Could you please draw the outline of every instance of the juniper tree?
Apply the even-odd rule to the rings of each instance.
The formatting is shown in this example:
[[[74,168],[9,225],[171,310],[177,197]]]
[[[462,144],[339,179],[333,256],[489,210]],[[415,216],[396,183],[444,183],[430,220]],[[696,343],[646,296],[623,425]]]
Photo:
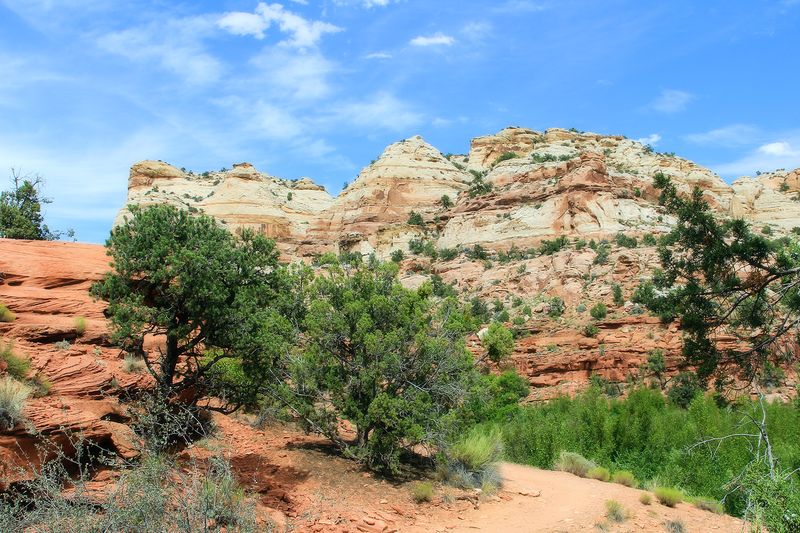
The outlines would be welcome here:
[[[226,390],[214,390],[231,401],[228,410],[250,401],[257,384],[268,375],[269,368],[293,330],[291,321],[276,309],[287,292],[278,265],[278,254],[273,241],[245,230],[237,238],[208,216],[195,216],[167,205],[143,207],[130,206],[131,218],[113,230],[106,244],[113,269],[91,288],[93,295],[107,301],[113,339],[125,349],[141,356],[161,391],[168,398],[181,394],[195,403],[214,383],[214,377],[222,378]],[[146,335],[163,339],[163,345],[156,352],[146,353],[142,347]],[[284,307],[293,307],[290,302],[283,302]]]
[[[718,219],[700,189],[696,187],[687,197],[682,196],[668,177],[659,172],[654,179],[655,187],[661,190],[660,203],[675,220],[674,229],[660,241],[659,252],[662,270],[656,273],[652,282],[638,289],[636,298],[666,319],[679,318],[684,335],[683,353],[687,362],[697,370],[698,377],[704,381],[715,375],[721,384],[726,377],[719,371],[721,365],[734,365],[748,382],[756,379],[770,361],[786,361],[795,357],[792,348],[797,341],[800,323],[800,244],[794,239],[771,240],[762,234],[754,233],[746,222],[740,219]],[[727,338],[730,342],[718,342]]]

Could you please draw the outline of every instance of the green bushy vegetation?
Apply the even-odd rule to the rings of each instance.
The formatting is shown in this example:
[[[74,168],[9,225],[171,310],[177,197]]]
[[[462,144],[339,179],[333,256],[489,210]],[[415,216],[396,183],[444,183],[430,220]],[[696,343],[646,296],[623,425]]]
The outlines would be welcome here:
[[[512,332],[505,327],[499,322],[492,322],[489,326],[482,340],[483,345],[487,351],[487,355],[491,361],[497,363],[508,357],[512,353],[514,346],[514,341]]]
[[[0,303],[0,322],[4,322],[8,323],[12,322],[16,319],[16,315],[5,305]]]
[[[633,473],[628,471],[623,470],[612,473],[614,474],[611,477],[611,482],[634,488],[638,485],[638,483]]]
[[[604,467],[599,466],[593,468],[588,471],[586,477],[597,480],[605,482],[609,481],[611,475],[608,469]]]
[[[607,307],[604,303],[600,302],[593,306],[590,310],[590,314],[594,319],[599,320],[606,318],[607,314]]]
[[[398,263],[402,262],[405,256],[404,252],[399,249],[398,249],[391,251],[390,258],[393,262]]]
[[[412,499],[417,503],[421,503],[428,502],[432,501],[434,493],[434,489],[432,483],[428,482],[419,482],[412,485],[411,491]]]
[[[585,476],[595,466],[602,466],[612,471],[628,470],[631,478],[642,480],[658,479],[660,484],[681,487],[687,494],[720,500],[729,492],[724,504],[727,511],[739,515],[744,512],[745,496],[743,489],[733,490],[729,484],[751,462],[750,441],[743,439],[728,439],[705,446],[692,446],[704,439],[738,433],[744,412],[753,414],[758,405],[747,401],[722,408],[713,397],[697,395],[685,409],[672,403],[657,390],[640,388],[631,391],[627,399],[610,399],[594,387],[574,398],[558,398],[547,404],[522,407],[515,416],[502,426],[505,455],[508,460],[548,469],[559,468]],[[787,472],[800,468],[800,409],[793,405],[772,403],[765,406],[769,430],[776,455]],[[797,493],[800,480],[795,473],[787,483]]]
[[[74,329],[76,333],[79,337],[84,335],[86,331],[88,324],[86,318],[82,316],[74,317],[73,323]]]
[[[0,343],[0,361],[4,361],[6,368],[6,372],[11,376],[19,380],[23,380],[26,379],[31,367],[30,360],[24,357],[15,354],[13,344],[9,342],[7,343]]]
[[[499,487],[501,481],[497,469],[497,463],[502,457],[503,450],[502,441],[499,430],[495,428],[484,430],[480,428],[474,428],[462,438],[458,440],[446,450],[445,455],[440,464],[444,479],[449,483],[461,488],[481,488],[489,492]]]
[[[421,214],[417,212],[412,210],[409,216],[407,223],[410,225],[414,225],[424,227],[425,223],[423,218]]]
[[[684,495],[680,490],[670,487],[657,487],[652,491],[661,504],[670,507],[675,507],[676,505],[684,500]]]

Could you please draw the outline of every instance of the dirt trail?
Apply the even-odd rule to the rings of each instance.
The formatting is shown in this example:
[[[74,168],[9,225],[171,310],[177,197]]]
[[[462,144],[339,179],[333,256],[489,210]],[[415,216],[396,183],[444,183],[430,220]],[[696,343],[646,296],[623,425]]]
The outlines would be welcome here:
[[[688,533],[744,531],[742,522],[732,517],[716,515],[684,503],[672,509],[654,502],[649,507],[639,502],[641,491],[616,484],[580,478],[564,472],[546,471],[520,465],[504,463],[501,467],[504,483],[503,490],[497,498],[460,514],[449,521],[436,520],[426,524],[420,524],[407,530],[412,532],[435,531],[471,532],[479,531],[496,532],[560,532],[597,531],[596,525],[602,523],[607,527],[604,531],[626,532],[641,531],[666,531],[665,522],[681,519]],[[605,502],[612,499],[618,501],[630,512],[630,517],[622,524],[608,524],[605,515]]]

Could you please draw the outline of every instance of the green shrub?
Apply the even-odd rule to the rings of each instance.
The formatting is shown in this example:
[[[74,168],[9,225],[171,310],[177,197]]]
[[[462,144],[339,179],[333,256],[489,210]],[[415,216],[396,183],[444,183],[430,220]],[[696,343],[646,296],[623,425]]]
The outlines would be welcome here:
[[[608,482],[610,478],[610,474],[609,470],[603,467],[598,466],[591,469],[587,473],[586,477],[604,482]]]
[[[650,493],[648,492],[642,492],[639,497],[639,501],[644,505],[651,505],[652,501],[652,497]]]
[[[651,233],[646,233],[642,238],[642,243],[646,246],[653,246],[657,245],[657,240],[655,236]]]
[[[551,298],[548,304],[548,315],[553,318],[557,318],[564,314],[565,308],[565,304],[563,299],[557,296]]]
[[[404,252],[400,249],[396,249],[391,252],[390,257],[393,262],[398,263],[402,262],[405,256]]]
[[[493,187],[491,183],[484,181],[485,174],[475,170],[470,170],[474,177],[469,187],[468,193],[470,198],[486,195],[492,191]]]
[[[629,248],[636,248],[638,244],[636,237],[630,237],[622,233],[618,233],[615,237],[615,241],[617,245],[622,247]]]
[[[512,333],[501,322],[492,322],[489,326],[481,342],[487,351],[487,354],[490,360],[497,363],[506,358],[513,352],[514,346],[514,341]],[[507,315],[507,311],[503,311]]]
[[[6,365],[6,372],[11,376],[19,380],[23,380],[26,379],[31,367],[30,361],[26,358],[18,356],[14,353],[13,344],[9,342],[10,343],[4,344],[0,343],[0,360],[4,361]]]
[[[440,202],[443,208],[448,209],[453,205],[452,201],[448,195],[442,195]]]
[[[594,264],[603,265],[607,263],[609,258],[610,252],[610,246],[604,241],[597,245],[596,250],[596,255],[593,261]]]
[[[12,322],[16,319],[16,315],[10,310],[9,310],[7,306],[0,304],[0,322],[5,322],[7,323]]]
[[[483,261],[488,259],[488,254],[484,248],[479,244],[475,244],[471,250],[467,252],[467,256],[472,260]]]
[[[568,246],[569,242],[566,236],[560,236],[555,239],[551,240],[544,240],[540,243],[539,252],[543,255],[551,255],[556,253]]]
[[[0,430],[13,428],[22,418],[22,413],[27,399],[30,395],[32,391],[28,386],[9,376],[4,376],[0,378]]]
[[[676,405],[683,408],[687,408],[694,398],[704,391],[695,374],[690,372],[681,372],[674,378],[673,383],[668,393],[669,399]]]
[[[520,157],[517,153],[508,151],[510,152],[505,152],[498,157],[495,161],[493,165],[494,166],[495,166],[501,162]]]
[[[409,216],[407,223],[410,225],[414,225],[424,227],[425,223],[423,218],[421,214],[417,212],[412,210]]]
[[[600,302],[593,306],[590,310],[590,314],[594,319],[599,320],[606,318],[607,314],[607,307],[604,303]]]
[[[628,487],[635,488],[638,484],[638,483],[633,473],[629,471],[622,470],[614,472],[610,479],[614,483],[620,484]]]
[[[605,502],[606,510],[606,515],[609,521],[617,523],[622,523],[628,518],[629,514],[627,510],[618,502],[615,500],[609,500]]]
[[[624,306],[625,301],[623,296],[623,292],[621,286],[617,283],[612,284],[612,291],[614,304],[618,307]]]
[[[585,458],[580,454],[572,452],[562,451],[559,456],[559,458],[555,465],[555,469],[571,473],[580,477],[587,477],[590,471],[597,466],[595,463]]]
[[[449,261],[454,259],[458,257],[459,253],[458,249],[454,248],[441,248],[438,252],[440,258],[444,261]]]
[[[431,502],[433,498],[434,493],[434,489],[432,483],[428,482],[418,482],[413,485],[411,491],[412,498],[415,503]]]
[[[656,497],[662,505],[669,507],[675,507],[677,504],[682,502],[684,497],[682,492],[677,489],[669,487],[656,487],[653,492]]]
[[[87,327],[87,322],[86,318],[82,316],[77,316],[79,317],[75,317],[73,323],[75,331],[78,336],[83,336],[86,331]]]
[[[594,337],[598,334],[600,330],[599,327],[594,324],[589,324],[584,328],[583,332],[585,336],[590,337]]]

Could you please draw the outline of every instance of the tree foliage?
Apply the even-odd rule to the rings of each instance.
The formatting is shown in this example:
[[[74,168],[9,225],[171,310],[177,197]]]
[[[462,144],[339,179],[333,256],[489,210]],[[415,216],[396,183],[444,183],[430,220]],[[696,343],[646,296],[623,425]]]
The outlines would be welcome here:
[[[655,275],[653,281],[637,290],[636,298],[665,319],[679,318],[684,332],[684,354],[688,363],[695,367],[701,380],[717,375],[720,365],[733,364],[740,369],[747,380],[755,379],[770,360],[793,358],[789,347],[796,341],[800,324],[800,245],[794,240],[772,240],[753,232],[745,221],[737,219],[718,220],[698,187],[687,197],[682,196],[669,178],[660,173],[655,176],[655,186],[661,190],[660,202],[676,220],[675,228],[660,242],[659,253],[663,270]],[[721,346],[718,340],[723,336],[732,336],[736,341]]]
[[[500,322],[493,321],[489,326],[482,340],[482,344],[487,351],[487,355],[491,361],[497,363],[508,357],[513,352],[514,344],[513,333]]]
[[[439,307],[433,305],[430,286],[426,284],[418,290],[404,289],[396,278],[397,268],[392,263],[363,267],[348,271],[333,269],[317,278],[310,290],[310,302],[305,322],[304,345],[289,363],[288,400],[310,428],[326,436],[348,455],[363,461],[369,468],[389,472],[397,472],[401,450],[422,443],[435,443],[440,437],[442,417],[462,402],[476,376],[471,359],[464,346],[464,333],[470,322],[466,313],[450,299]],[[351,441],[341,430],[341,419],[353,424],[355,439]]]
[[[0,237],[12,239],[47,240],[55,240],[61,238],[63,232],[53,231],[43,222],[42,205],[52,201],[42,196],[41,191],[44,181],[39,177],[23,177],[18,173],[12,170],[12,186],[10,190],[0,193]],[[72,237],[74,233],[70,229],[65,235]]]
[[[113,230],[106,244],[114,269],[92,287],[92,294],[107,301],[114,339],[126,350],[141,356],[164,394],[169,397],[185,392],[196,400],[214,384],[213,378],[226,376],[228,388],[215,391],[228,396],[233,407],[251,400],[252,385],[261,379],[290,334],[293,302],[279,300],[291,295],[280,276],[274,242],[250,232],[244,232],[237,238],[207,216],[192,216],[171,206],[161,205],[145,207],[130,206],[132,218]],[[147,334],[164,338],[164,347],[156,355],[145,353],[142,345]]]

